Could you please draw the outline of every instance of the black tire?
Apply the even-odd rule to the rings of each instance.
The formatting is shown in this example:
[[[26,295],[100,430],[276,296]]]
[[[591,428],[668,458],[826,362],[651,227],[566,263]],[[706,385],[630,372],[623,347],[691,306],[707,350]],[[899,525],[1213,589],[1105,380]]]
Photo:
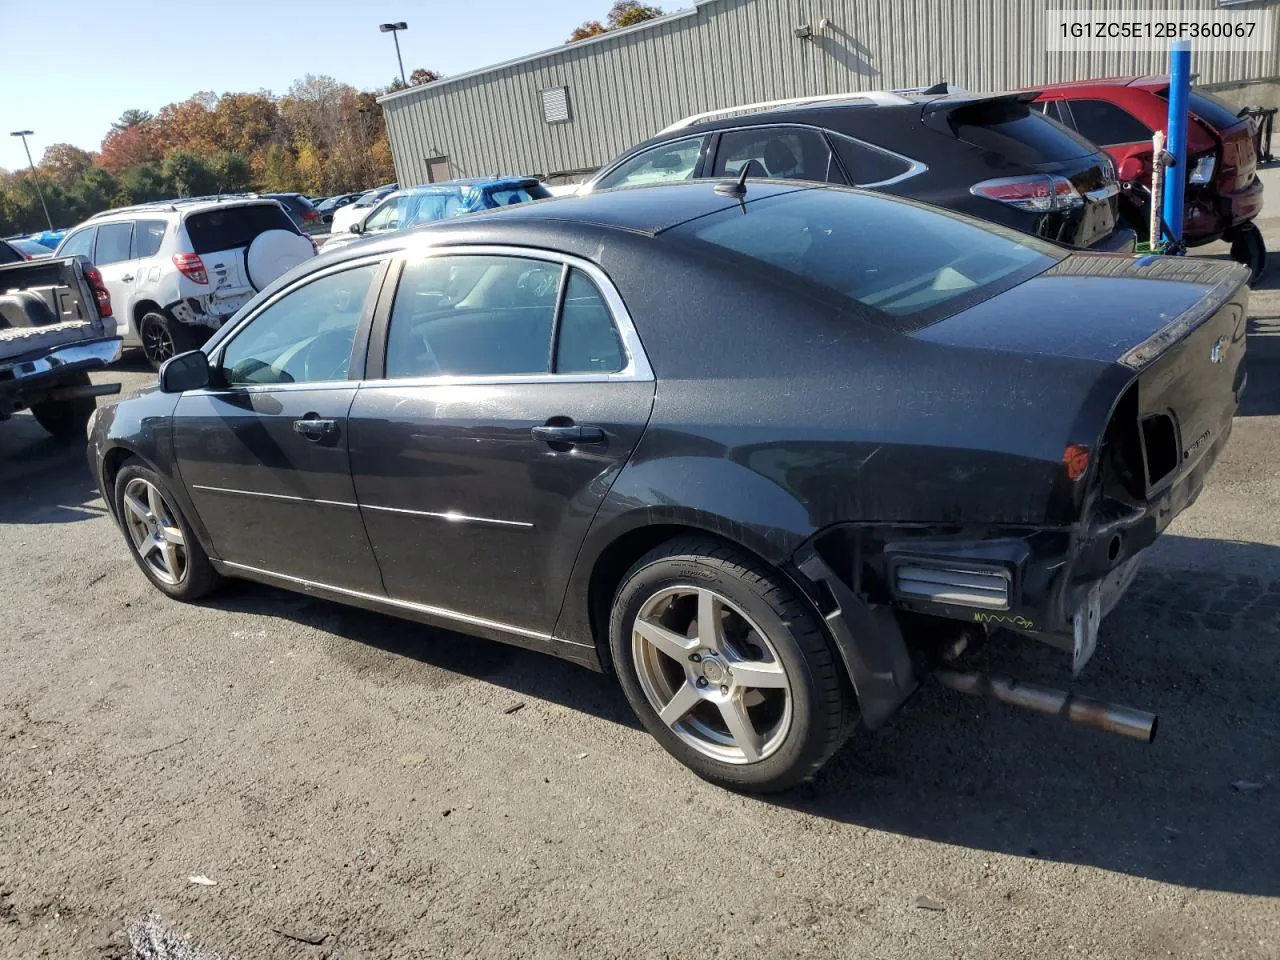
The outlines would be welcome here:
[[[37,422],[56,439],[66,441],[85,440],[89,420],[96,407],[96,399],[90,396],[75,399],[51,401],[33,405],[30,410]],[[79,373],[62,384],[69,387],[88,386],[91,382],[87,373]]]
[[[1264,239],[1260,231],[1252,221],[1236,229],[1232,237],[1230,254],[1233,259],[1249,267],[1251,273],[1249,285],[1253,287],[1262,277],[1266,268],[1267,253]]]
[[[781,576],[719,541],[690,535],[663,544],[640,559],[625,575],[612,604],[609,633],[612,657],[622,689],[640,721],[668,752],[702,778],[732,790],[763,793],[788,789],[813,776],[842,745],[855,724],[854,697],[845,673],[812,606]],[[645,689],[634,654],[632,638],[636,618],[652,598],[687,585],[709,589],[740,609],[765,636],[789,683],[790,724],[779,734],[772,752],[753,762],[731,762],[706,755],[660,718]],[[699,703],[678,725],[682,727],[707,705]],[[705,689],[704,677],[697,682]]]
[[[164,478],[135,457],[125,462],[116,477],[113,493],[116,516],[130,554],[147,579],[159,590],[172,598],[186,602],[191,602],[202,598],[222,584],[223,578],[216,572]],[[155,487],[163,498],[168,518],[181,532],[184,542],[185,568],[176,583],[164,582],[140,554],[130,533],[125,500],[126,491],[134,480],[140,480]]]
[[[138,333],[144,354],[153,368],[157,370],[169,357],[199,348],[204,340],[194,328],[178,321],[164,311],[150,311],[143,315],[138,324]]]

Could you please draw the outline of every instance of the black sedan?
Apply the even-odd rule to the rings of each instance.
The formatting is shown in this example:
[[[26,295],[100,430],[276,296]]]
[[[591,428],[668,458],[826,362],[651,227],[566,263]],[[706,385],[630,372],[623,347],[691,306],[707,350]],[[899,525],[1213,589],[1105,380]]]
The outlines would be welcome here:
[[[1150,738],[1153,718],[963,671],[967,653],[1000,628],[1062,648],[1078,671],[1093,652],[1099,622],[1127,584],[1141,552],[1195,496],[1226,441],[1244,380],[1245,270],[1227,262],[1073,254],[1023,234],[880,194],[781,181],[634,188],[517,206],[352,245],[309,261],[265,290],[198,351],[169,360],[154,391],[99,411],[89,433],[92,467],[139,568],[160,591],[190,602],[236,576],[540,650],[615,674],[642,722],[669,751],[703,777],[742,790],[782,789],[814,773],[857,725],[880,726],[938,663],[951,685]]]

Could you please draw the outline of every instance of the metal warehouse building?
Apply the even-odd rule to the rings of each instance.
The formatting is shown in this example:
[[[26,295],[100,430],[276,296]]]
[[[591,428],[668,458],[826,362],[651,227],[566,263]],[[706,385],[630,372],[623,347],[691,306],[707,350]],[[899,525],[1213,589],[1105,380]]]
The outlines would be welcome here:
[[[381,98],[400,184],[410,185],[452,177],[491,174],[537,174],[553,181],[592,171],[618,153],[682,117],[720,107],[799,96],[923,86],[943,80],[973,90],[1001,90],[1060,80],[1165,72],[1168,57],[1164,50],[1089,52],[1047,50],[1051,16],[1044,0],[700,0],[695,7],[627,28]],[[1280,11],[1269,1],[1231,7],[1270,14],[1270,51],[1193,51],[1193,68],[1200,84],[1233,89],[1236,102],[1275,106],[1280,77]],[[1220,0],[1176,0],[1157,4],[1136,0],[1124,6],[1159,10],[1218,9]],[[1114,12],[1119,4],[1095,0],[1060,7]]]

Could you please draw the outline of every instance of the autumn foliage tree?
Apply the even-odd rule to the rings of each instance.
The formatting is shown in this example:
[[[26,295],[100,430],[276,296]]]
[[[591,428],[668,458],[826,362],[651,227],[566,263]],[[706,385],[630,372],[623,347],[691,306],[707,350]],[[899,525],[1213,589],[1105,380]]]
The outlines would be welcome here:
[[[375,99],[384,91],[362,91],[326,76],[308,76],[296,81],[282,97],[267,91],[216,93],[204,91],[152,113],[139,109],[126,109],[107,131],[97,154],[65,143],[48,147],[36,172],[55,223],[68,227],[105,208],[176,197],[257,189],[315,194],[366,188],[392,180],[395,175],[383,114]],[[0,172],[0,235],[41,229],[45,220],[30,171]],[[442,79],[437,72],[420,67],[411,74],[413,85]]]
[[[575,29],[566,42],[571,43],[599,35],[612,30],[626,27],[662,16],[663,12],[661,8],[641,3],[637,0],[616,0],[609,12],[603,25],[599,20],[588,20]]]

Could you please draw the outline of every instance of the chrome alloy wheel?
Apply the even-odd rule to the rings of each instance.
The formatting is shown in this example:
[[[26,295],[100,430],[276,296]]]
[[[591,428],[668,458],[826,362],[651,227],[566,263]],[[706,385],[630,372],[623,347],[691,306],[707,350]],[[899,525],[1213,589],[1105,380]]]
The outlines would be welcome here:
[[[756,763],[774,754],[786,739],[792,720],[791,687],[780,657],[762,630],[739,607],[715,591],[690,585],[666,588],[653,595],[642,607],[632,627],[632,654],[641,688],[661,720],[684,742],[706,756],[728,764]]]
[[[123,518],[134,550],[151,573],[159,580],[170,585],[178,585],[186,575],[188,559],[184,533],[173,518],[173,512],[156,486],[139,477],[129,481],[123,493]]]

